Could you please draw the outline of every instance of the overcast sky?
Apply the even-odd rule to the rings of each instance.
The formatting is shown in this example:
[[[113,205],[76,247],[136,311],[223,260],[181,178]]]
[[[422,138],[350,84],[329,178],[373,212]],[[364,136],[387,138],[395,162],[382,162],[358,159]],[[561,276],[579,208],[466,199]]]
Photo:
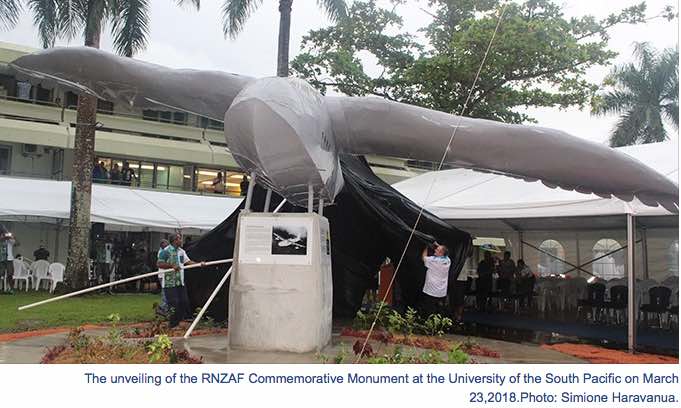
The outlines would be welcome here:
[[[148,49],[136,57],[140,59],[168,66],[182,68],[214,69],[258,77],[275,75],[276,69],[276,56],[278,28],[277,0],[266,0],[247,23],[243,32],[236,40],[225,39],[221,31],[220,8],[221,0],[203,0],[199,13],[188,7],[183,8],[175,7],[172,0],[152,0],[150,41]],[[628,62],[631,58],[633,41],[650,41],[656,48],[673,47],[678,43],[678,19],[671,22],[659,19],[646,24],[620,26],[611,30],[610,49],[620,53],[614,63]],[[539,120],[539,125],[560,129],[572,134],[605,144],[616,117],[591,117],[588,112],[575,109],[564,111],[546,108],[538,109],[529,109],[530,114]],[[302,37],[310,30],[329,25],[328,21],[312,0],[295,0],[293,7],[291,34],[291,59],[298,53]],[[566,0],[561,2],[568,17],[589,14],[603,18],[615,10],[639,3],[634,0]],[[414,0],[396,10],[405,20],[404,31],[414,34],[432,19],[423,9],[427,8],[427,1]],[[24,12],[18,27],[10,31],[0,33],[0,40],[35,47],[40,46],[30,15]],[[648,15],[658,14],[666,4],[679,5],[676,0],[648,0]],[[610,67],[597,67],[589,70],[589,79],[600,84]],[[112,50],[109,36],[105,36],[101,47],[106,50]],[[379,0],[379,4],[389,6],[388,0]],[[72,41],[72,45],[81,45],[82,39]],[[678,141],[677,131],[671,131],[672,137]]]

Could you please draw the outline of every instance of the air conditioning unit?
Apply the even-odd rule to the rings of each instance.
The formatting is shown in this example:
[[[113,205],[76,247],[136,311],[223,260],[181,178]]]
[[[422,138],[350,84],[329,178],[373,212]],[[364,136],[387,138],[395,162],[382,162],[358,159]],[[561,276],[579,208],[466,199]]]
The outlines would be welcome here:
[[[32,144],[23,144],[22,147],[22,155],[28,157],[38,157],[42,156],[43,152],[43,147],[38,145]]]

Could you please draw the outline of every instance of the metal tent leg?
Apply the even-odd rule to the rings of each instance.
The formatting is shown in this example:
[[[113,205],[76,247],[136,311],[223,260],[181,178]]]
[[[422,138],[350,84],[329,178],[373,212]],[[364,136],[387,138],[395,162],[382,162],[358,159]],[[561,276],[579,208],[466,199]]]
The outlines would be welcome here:
[[[628,283],[628,348],[629,352],[634,352],[636,348],[636,329],[638,312],[636,305],[636,296],[635,285],[636,281],[635,276],[635,220],[633,214],[627,214],[627,240],[628,244],[627,249]]]
[[[313,213],[314,211],[313,205],[314,203],[314,192],[312,184],[308,185],[308,213]]]

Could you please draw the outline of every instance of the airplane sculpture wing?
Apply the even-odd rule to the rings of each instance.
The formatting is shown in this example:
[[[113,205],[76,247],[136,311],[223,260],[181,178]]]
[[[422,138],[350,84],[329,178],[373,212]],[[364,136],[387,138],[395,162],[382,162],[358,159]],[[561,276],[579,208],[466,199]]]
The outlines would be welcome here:
[[[306,82],[295,78],[269,78],[255,79],[221,72],[171,69],[84,47],[53,49],[19,58],[10,65],[19,73],[43,84],[58,83],[78,91],[139,107],[159,105],[225,121],[225,134],[231,153],[244,170],[255,173],[259,183],[273,189],[296,205],[307,206],[308,191],[313,190],[315,202],[321,199],[330,205],[343,186],[339,155],[345,153],[361,155],[372,154],[438,162],[444,157],[446,164],[498,173],[531,181],[541,180],[545,185],[608,197],[613,195],[628,201],[635,196],[649,206],[661,205],[673,212],[678,212],[678,186],[642,163],[608,147],[586,141],[556,130],[461,117],[377,98],[324,97]]]
[[[328,103],[331,114],[336,143],[340,151],[356,154],[377,154],[439,163],[443,158],[445,164],[482,171],[493,172],[530,181],[540,180],[549,187],[596,194],[607,199],[612,195],[630,202],[635,195],[641,202],[651,206],[661,205],[673,212],[677,212],[678,186],[640,161],[606,146],[575,137],[562,131],[542,127],[506,124],[487,120],[462,117],[378,98],[359,98],[339,97]]]
[[[51,88],[56,84],[78,93],[85,93],[132,108],[158,108],[162,106],[176,110],[189,112],[219,121],[223,120],[225,112],[235,97],[247,83],[254,78],[217,71],[185,69],[172,69],[162,66],[120,56],[89,47],[59,47],[20,57],[9,65],[16,71],[18,79],[27,79],[34,83],[39,83],[47,88]]]

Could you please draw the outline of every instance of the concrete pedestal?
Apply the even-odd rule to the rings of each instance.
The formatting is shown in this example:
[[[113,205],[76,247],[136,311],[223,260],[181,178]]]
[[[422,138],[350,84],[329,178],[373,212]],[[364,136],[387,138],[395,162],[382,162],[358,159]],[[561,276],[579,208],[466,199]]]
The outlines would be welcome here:
[[[240,215],[237,226],[234,269],[230,283],[229,308],[229,347],[235,349],[266,351],[310,352],[320,350],[330,342],[332,319],[332,284],[329,228],[327,219],[316,214],[276,214],[244,212]]]

